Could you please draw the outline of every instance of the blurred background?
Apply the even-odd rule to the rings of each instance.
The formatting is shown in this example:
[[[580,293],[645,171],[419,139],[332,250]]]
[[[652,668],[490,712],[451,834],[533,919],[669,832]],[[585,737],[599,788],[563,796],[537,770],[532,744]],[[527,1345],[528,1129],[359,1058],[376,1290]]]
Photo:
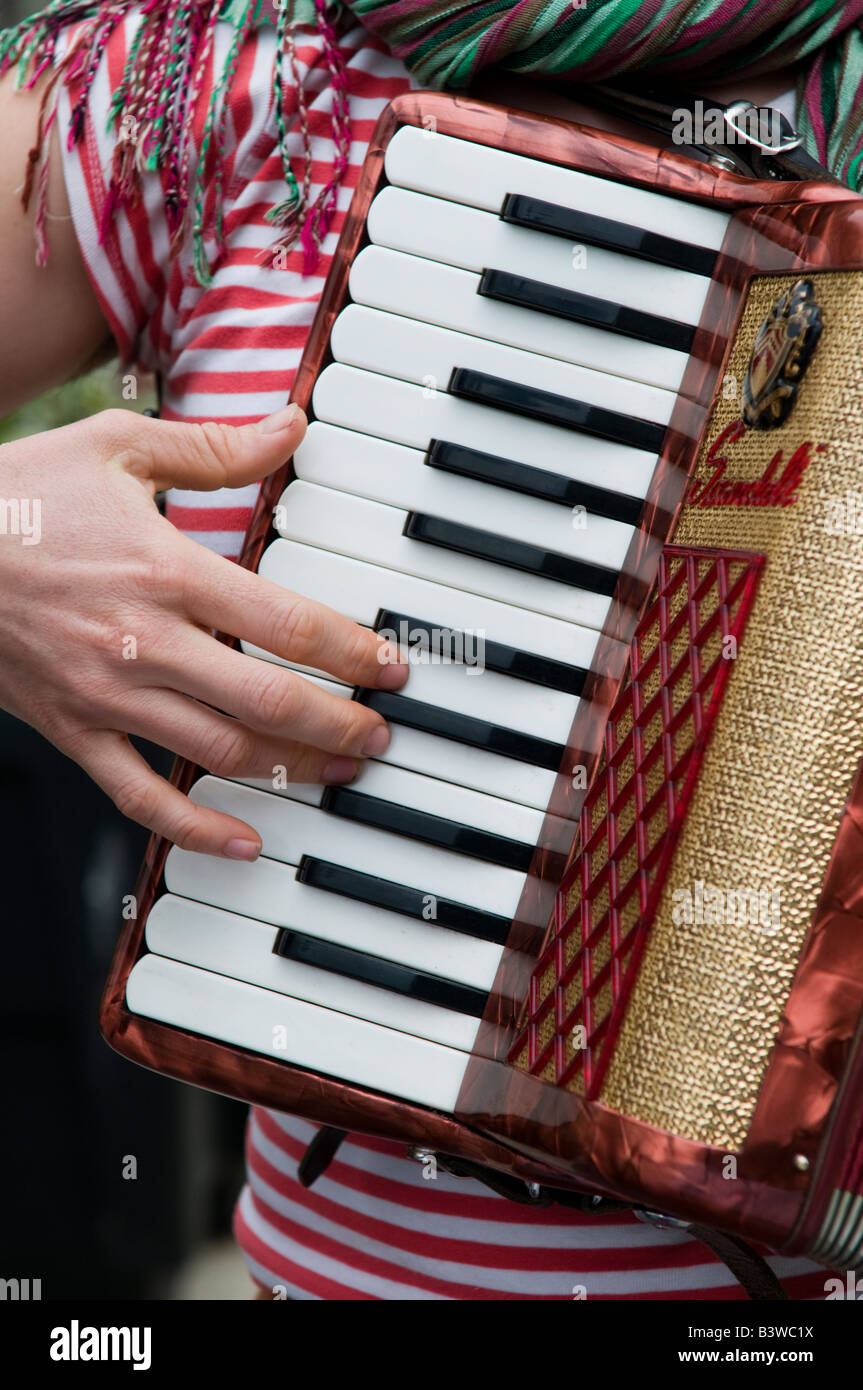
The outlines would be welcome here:
[[[42,1298],[248,1298],[252,1288],[229,1234],[232,1205],[242,1184],[242,1144],[246,1107],[146,1072],[111,1052],[96,1027],[100,995],[120,928],[122,896],[132,892],[148,835],[124,819],[82,772],[25,725],[0,710],[0,919],[6,965],[0,974],[0,1103],[4,1140],[0,1149],[0,1279],[40,1279]],[[100,369],[0,420],[0,443],[62,425],[111,406],[144,411],[156,405],[155,382],[138,377],[138,400],[124,401],[121,378],[115,365]],[[0,0],[0,28],[15,23],[37,8],[30,0]],[[169,771],[172,759],[159,749],[138,745],[160,772]]]

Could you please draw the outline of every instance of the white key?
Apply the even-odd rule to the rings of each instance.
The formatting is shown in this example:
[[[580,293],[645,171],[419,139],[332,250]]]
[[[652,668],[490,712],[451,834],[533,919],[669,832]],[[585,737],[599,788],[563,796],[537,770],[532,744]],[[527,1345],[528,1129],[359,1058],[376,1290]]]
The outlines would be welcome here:
[[[491,715],[496,723],[507,728],[567,744],[579,703],[578,698],[567,693],[467,665],[416,662],[412,658],[410,679],[398,694],[467,716],[488,720]],[[242,649],[248,654],[297,671],[305,676],[309,675],[308,669],[280,658],[244,640]],[[622,673],[626,657],[626,649],[619,646],[618,674]],[[263,782],[263,790],[274,790]]]
[[[578,698],[565,692],[511,678],[490,670],[475,672],[468,666],[424,663],[411,666],[409,679],[399,694],[479,719],[492,719],[505,727],[561,743],[567,743],[579,703]]]
[[[384,159],[388,182],[498,213],[507,194],[514,193],[534,197],[716,250],[722,247],[729,215],[685,200],[636,188],[609,178],[601,178],[479,144],[405,125],[390,139]]]
[[[350,292],[354,302],[540,354],[677,392],[689,358],[682,352],[478,294],[480,274],[370,244],[354,260],[350,275]]]
[[[399,807],[424,813],[469,828],[501,836],[533,848],[538,844],[565,854],[571,846],[576,827],[572,822],[556,817],[544,817],[542,812],[511,799],[495,796],[407,769],[371,760],[363,764],[350,788],[356,791]],[[322,806],[326,789],[322,784],[300,784],[288,782],[277,794],[287,799],[316,807]]]
[[[454,521],[483,516],[483,526],[562,548],[560,528],[572,530],[572,516],[567,506],[495,486],[492,483],[439,470],[425,464],[426,451],[370,434],[313,419],[293,460],[297,478],[412,510],[433,511],[436,515],[451,516]],[[557,458],[555,467],[547,470],[561,477],[576,478],[570,457]],[[613,527],[624,528],[627,540],[631,537],[632,527],[618,522]],[[623,538],[624,530],[604,531],[603,534]],[[608,520],[586,513],[590,524]],[[514,518],[521,525],[512,530]]]
[[[455,397],[444,390],[429,389],[333,362],[318,377],[313,394],[313,411],[318,420],[426,451],[433,440],[449,441],[634,497],[646,497],[658,456],[648,451],[590,436]]]
[[[352,786],[359,792],[480,830],[503,836],[531,846],[540,845],[563,852],[569,852],[576,830],[575,824],[556,816],[546,816],[541,812],[506,798],[491,796],[463,786],[454,786],[438,779],[370,760],[361,769]]]
[[[454,1112],[468,1060],[463,1052],[405,1034],[165,958],[151,953],[138,960],[127,979],[126,1000],[131,1012],[320,1073],[448,1112]]]
[[[499,964],[502,947],[446,928],[436,922],[410,917],[298,882],[295,866],[261,856],[254,864],[226,860],[172,848],[166,860],[165,882],[172,893],[234,913],[243,914],[276,927],[292,928],[343,946],[366,950],[371,954],[479,989],[490,989]]]
[[[708,277],[652,263],[590,245],[585,249],[583,265],[573,261],[573,245],[568,239],[502,221],[497,215],[391,186],[378,193],[370,207],[366,225],[372,243],[475,272],[489,268],[512,273],[690,325],[698,323],[711,282]]]
[[[259,574],[285,587],[290,587],[324,603],[365,626],[373,626],[381,607],[448,630],[481,634],[486,641],[502,643],[524,651],[588,670],[598,642],[598,634],[591,630],[402,573],[287,540],[279,540],[270,545],[262,557]]]
[[[403,535],[409,511],[303,481],[294,481],[282,495],[276,516],[279,534],[287,540],[315,546],[480,595],[569,622],[600,629],[611,604],[610,597],[493,562],[431,545]],[[546,535],[558,544],[542,546],[607,568],[622,569],[633,528],[590,516],[584,529],[573,530],[572,517],[567,508],[546,504],[558,525],[544,527]],[[490,506],[485,510],[462,512],[452,499],[444,512],[432,505],[414,508],[445,519],[467,524],[488,532],[542,545],[530,532],[531,508],[525,507],[529,522],[521,534],[516,530],[504,531],[497,521],[517,521],[510,508]],[[444,491],[448,475],[438,475],[443,486],[429,491]],[[494,488],[485,488],[488,502],[494,500]]]
[[[633,526],[585,511],[582,524],[576,527],[569,507],[430,467],[419,450],[313,420],[293,460],[298,479],[410,511],[418,511],[538,545],[544,548],[605,564],[621,564],[633,534]],[[296,481],[282,495],[279,503],[286,506]],[[274,518],[278,529],[286,515],[277,508]]]
[[[505,799],[542,811],[546,809],[553,793],[556,773],[548,769],[534,766],[471,746],[390,722],[391,742],[381,761],[418,772],[443,781]]]
[[[500,344],[484,341],[470,335],[354,304],[342,310],[332,329],[330,345],[336,361],[423,385],[432,376],[438,389],[445,390],[454,368],[467,368],[632,417],[668,425],[676,400],[675,393]]]
[[[374,761],[364,764],[350,788],[364,794],[474,828],[533,845],[538,842],[543,821],[542,813],[528,807],[446,782],[405,769]],[[295,797],[293,785],[289,783],[282,793],[287,797],[307,802],[306,787],[299,788],[302,794]],[[316,805],[320,803],[326,788],[318,785]]]
[[[304,853],[346,867],[509,918],[515,915],[525,879],[521,873],[341,819],[310,806],[206,775],[194,785],[189,795],[194,802],[246,820],[261,835],[264,856],[296,865]]]
[[[240,981],[420,1037],[469,1051],[477,1035],[477,1018],[416,1000],[279,956],[273,950],[276,934],[270,925],[167,894],[157,902],[148,917],[146,937],[148,947],[157,954]],[[353,946],[363,950],[361,941]]]
[[[469,745],[395,723],[390,723],[391,742],[379,761],[542,810],[548,808],[557,773],[542,767],[538,767]],[[286,795],[286,788],[274,784],[274,778],[230,778],[267,792]],[[352,688],[323,678],[308,676],[317,685],[340,698],[351,699]],[[309,784],[292,784],[300,788],[300,794],[293,797],[318,805],[319,786]]]

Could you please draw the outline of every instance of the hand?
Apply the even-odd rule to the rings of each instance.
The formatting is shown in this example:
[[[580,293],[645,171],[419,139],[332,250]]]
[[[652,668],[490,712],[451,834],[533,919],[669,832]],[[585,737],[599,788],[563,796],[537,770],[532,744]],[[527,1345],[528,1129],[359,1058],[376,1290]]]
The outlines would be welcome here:
[[[252,574],[185,537],[158,513],[155,492],[173,486],[197,490],[245,485],[270,473],[291,455],[304,434],[305,419],[297,407],[287,407],[257,426],[182,425],[117,410],[0,447],[0,705],[33,726],[81,766],[104,789],[123,813],[186,849],[250,860],[260,854],[261,840],[254,828],[235,818],[198,806],[156,774],[130,743],[128,734],[154,741],[220,775],[268,777],[281,765],[295,782],[347,782],[357,773],[357,758],[383,753],[390,735],[380,716],[358,704],[329,694],[295,672],[229,648],[211,636],[212,628],[250,641],[275,655],[326,671],[347,683],[396,690],[407,679],[407,668],[383,639],[323,606]]]

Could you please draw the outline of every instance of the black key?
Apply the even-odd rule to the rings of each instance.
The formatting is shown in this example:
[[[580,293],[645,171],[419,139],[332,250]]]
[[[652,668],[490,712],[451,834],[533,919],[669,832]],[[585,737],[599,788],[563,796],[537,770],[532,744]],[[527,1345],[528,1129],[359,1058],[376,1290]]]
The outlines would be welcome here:
[[[442,737],[535,766],[558,772],[566,748],[553,742],[396,694],[360,688],[355,694],[357,701],[380,714],[388,721]]]
[[[689,354],[696,330],[693,326],[584,294],[504,271],[490,269],[483,272],[477,292],[487,297],[605,330]]]
[[[623,415],[600,407],[467,368],[454,368],[447,388],[454,396],[616,442],[656,454],[660,452],[665,434],[665,426],[653,422]]]
[[[617,585],[618,571],[571,557],[511,538],[419,513],[409,513],[403,529],[406,537],[526,572],[605,596],[612,596]]]
[[[509,919],[431,894],[308,856],[302,855],[296,875],[298,881],[321,890],[420,920],[428,920],[438,926],[478,939],[502,945],[506,942],[511,926]],[[429,899],[433,899],[434,917],[427,917]]]
[[[643,500],[614,492],[542,469],[445,441],[434,440],[423,462],[428,466],[570,507],[581,506],[595,515],[633,525],[638,523],[643,506]]]
[[[528,872],[535,847],[497,834],[482,830],[379,798],[349,788],[328,786],[321,799],[322,810],[351,821],[401,835],[507,868]]]
[[[710,249],[606,218],[520,194],[508,194],[504,200],[500,216],[503,221],[566,238],[578,243],[586,243],[665,266],[711,277],[719,254]]]
[[[288,929],[280,929],[274,952],[282,957],[427,1003],[478,1018],[483,1014],[487,997],[484,991],[415,970],[411,968]]]
[[[484,667],[493,671],[578,696],[582,693],[588,672],[582,668],[532,653],[519,650],[502,643],[484,640],[482,650]],[[452,637],[462,643],[461,650],[465,648],[463,636],[433,623],[382,609],[377,616],[374,627],[375,631],[385,630],[395,632],[400,643],[406,647],[416,646],[420,649],[447,655],[442,643]]]

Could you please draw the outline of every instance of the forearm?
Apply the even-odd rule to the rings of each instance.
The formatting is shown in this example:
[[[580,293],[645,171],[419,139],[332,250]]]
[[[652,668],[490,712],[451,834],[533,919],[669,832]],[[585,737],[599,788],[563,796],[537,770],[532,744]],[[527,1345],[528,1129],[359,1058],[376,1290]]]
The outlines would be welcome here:
[[[51,146],[47,207],[51,254],[46,266],[37,266],[33,207],[23,210],[20,196],[29,154],[36,133],[40,91],[14,91],[14,72],[0,79],[0,245],[4,250],[0,262],[0,416],[7,414],[30,399],[80,373],[96,358],[110,354],[110,333],[83,264],[69,210],[56,123],[49,135]]]

